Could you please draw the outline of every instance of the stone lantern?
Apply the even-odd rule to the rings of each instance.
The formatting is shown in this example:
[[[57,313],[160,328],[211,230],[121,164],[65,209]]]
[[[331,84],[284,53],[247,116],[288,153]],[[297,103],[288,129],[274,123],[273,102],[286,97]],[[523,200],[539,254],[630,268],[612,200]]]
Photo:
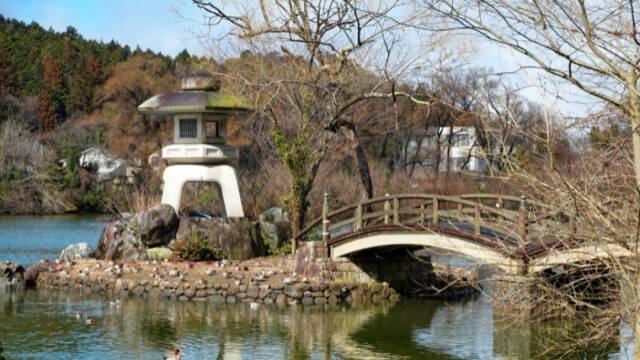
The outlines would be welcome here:
[[[183,78],[180,92],[156,95],[138,106],[138,111],[143,114],[171,115],[174,125],[173,143],[162,148],[162,158],[167,161],[168,167],[164,169],[162,203],[171,205],[177,212],[180,208],[180,200],[183,186],[188,182],[212,182],[217,184],[224,217],[244,217],[236,172],[231,162],[238,158],[238,150],[226,144],[226,136],[227,124],[234,115],[244,114],[252,110],[248,100],[220,91],[220,82],[204,70],[200,70]]]

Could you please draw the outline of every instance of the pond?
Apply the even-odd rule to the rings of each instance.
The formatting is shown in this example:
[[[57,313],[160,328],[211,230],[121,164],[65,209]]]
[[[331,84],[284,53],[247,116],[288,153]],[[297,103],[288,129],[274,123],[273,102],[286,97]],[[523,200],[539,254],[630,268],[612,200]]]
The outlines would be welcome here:
[[[410,300],[371,306],[282,307],[263,305],[254,311],[246,303],[222,306],[203,302],[178,302],[166,300],[125,299],[115,308],[105,298],[61,292],[29,291],[25,293],[0,294],[0,341],[9,359],[162,359],[163,354],[176,348],[182,349],[184,359],[493,359],[556,358],[548,352],[549,339],[570,338],[575,325],[570,322],[513,324],[494,319],[491,303],[483,296],[464,302]],[[105,219],[90,217],[52,217],[20,218],[0,218],[0,258],[23,263],[31,263],[41,258],[53,258],[68,244],[83,241],[95,246]],[[572,358],[594,358],[623,359],[632,358],[633,350],[628,340],[629,330],[622,326],[619,341],[602,349],[573,353]],[[76,314],[93,318],[90,325],[76,318]]]
[[[221,305],[193,302],[175,302],[164,300],[126,299],[116,308],[103,299],[64,293],[42,292],[27,292],[26,294],[0,295],[0,330],[6,356],[18,359],[161,359],[164,354],[176,348],[181,349],[184,359],[452,359],[533,358],[544,351],[537,336],[548,336],[561,327],[536,325],[495,324],[490,304],[482,298],[473,301],[448,304],[440,301],[406,300],[391,304],[350,307],[279,307],[271,305],[252,310],[247,304]],[[605,358],[623,359],[628,349],[614,344]],[[93,319],[90,325],[75,318],[78,313]],[[574,358],[593,358],[594,354],[578,353]]]
[[[62,215],[60,216],[0,216],[0,261],[8,260],[25,265],[31,264],[41,259],[55,259],[66,246],[73,243],[85,242],[94,247],[98,242],[101,232],[109,217],[105,216],[85,215]]]

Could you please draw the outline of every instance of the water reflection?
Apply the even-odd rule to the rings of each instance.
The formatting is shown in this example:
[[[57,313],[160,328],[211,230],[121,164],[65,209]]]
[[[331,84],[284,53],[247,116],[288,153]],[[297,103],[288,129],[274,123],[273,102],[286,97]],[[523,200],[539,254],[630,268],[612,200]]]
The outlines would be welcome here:
[[[3,335],[1,339],[10,358],[86,359],[103,358],[144,359],[161,359],[163,354],[177,346],[183,350],[186,359],[453,359],[528,358],[540,352],[532,339],[539,335],[550,336],[548,330],[569,331],[561,326],[543,326],[526,324],[524,328],[495,324],[489,303],[482,298],[464,303],[449,304],[433,301],[404,301],[394,304],[353,307],[286,307],[264,306],[255,311],[244,304],[221,306],[205,303],[190,303],[131,299],[123,301],[119,309],[110,306],[107,302],[97,298],[72,296],[67,294],[30,292],[26,294],[0,296],[0,330]],[[75,319],[76,312],[94,318],[92,326]],[[612,356],[618,349],[611,347],[608,351]],[[581,353],[579,358],[589,358],[591,354]]]

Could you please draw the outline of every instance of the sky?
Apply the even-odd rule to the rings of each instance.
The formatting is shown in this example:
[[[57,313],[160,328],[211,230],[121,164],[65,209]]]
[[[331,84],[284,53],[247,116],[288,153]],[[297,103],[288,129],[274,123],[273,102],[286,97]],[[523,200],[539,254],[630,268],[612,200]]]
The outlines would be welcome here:
[[[35,21],[45,28],[52,28],[57,31],[63,31],[69,26],[74,26],[83,37],[107,42],[113,39],[123,45],[129,45],[133,50],[136,46],[173,56],[185,49],[195,55],[211,55],[210,51],[211,47],[203,44],[201,35],[207,29],[203,24],[203,14],[188,0],[0,0],[0,14],[29,23]],[[561,113],[577,115],[587,113],[591,100],[586,98],[571,88],[563,86],[560,90],[576,101],[559,103],[554,94],[558,89],[544,85],[542,80],[535,74],[518,74],[516,80],[524,89],[521,93],[527,97],[557,110]],[[480,45],[474,66],[489,67],[498,72],[511,70],[519,65],[523,58],[509,51],[487,43]]]
[[[183,0],[0,0],[0,15],[18,19],[28,23],[35,21],[45,28],[52,28],[57,31],[63,31],[69,26],[74,26],[83,37],[107,42],[113,39],[124,45],[129,45],[132,49],[139,45],[143,50],[148,48],[173,56],[186,48],[190,53],[201,55],[206,52],[197,35],[202,30],[200,13],[190,1]]]

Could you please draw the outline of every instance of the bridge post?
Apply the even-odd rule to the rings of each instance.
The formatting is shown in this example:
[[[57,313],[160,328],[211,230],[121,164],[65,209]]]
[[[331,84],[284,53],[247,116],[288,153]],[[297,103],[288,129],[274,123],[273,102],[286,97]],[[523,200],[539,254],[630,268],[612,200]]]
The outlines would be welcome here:
[[[329,195],[326,191],[323,196],[322,217],[322,239],[324,243],[330,239],[330,230],[329,232],[330,221],[328,217],[329,209]]]
[[[438,225],[439,221],[439,206],[438,199],[434,197],[432,206],[433,208],[433,223],[434,225]]]
[[[423,202],[420,206],[420,214],[419,221],[420,225],[424,225],[426,216],[425,215],[425,205]]]
[[[481,235],[481,225],[482,227],[481,218],[481,214],[479,205],[475,204],[474,219],[474,234],[477,235]]]
[[[385,196],[387,199],[384,203],[384,224],[389,224],[390,220],[390,216],[389,213],[391,209],[391,205],[389,200],[390,194],[386,192]]]
[[[527,200],[526,196],[522,195],[520,200],[519,213],[519,236],[521,240],[521,245],[525,243],[527,238],[528,232],[527,225],[528,227],[528,219]]]
[[[393,220],[394,224],[400,224],[399,207],[399,199],[396,197],[394,197],[393,202]]]
[[[364,208],[362,202],[358,202],[355,213],[355,221],[354,232],[359,230],[363,228],[363,214]]]

